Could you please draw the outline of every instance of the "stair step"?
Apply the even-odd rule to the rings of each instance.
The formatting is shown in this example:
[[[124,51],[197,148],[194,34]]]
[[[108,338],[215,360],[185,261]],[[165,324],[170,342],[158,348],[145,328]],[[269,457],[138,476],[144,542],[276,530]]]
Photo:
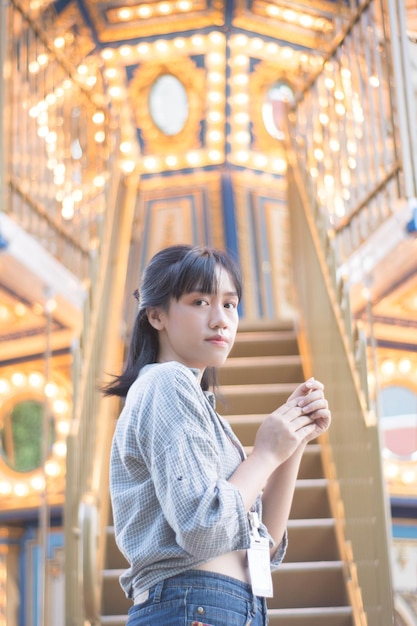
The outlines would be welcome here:
[[[269,599],[269,606],[276,609],[343,606],[348,606],[348,600],[345,588],[343,561],[335,561],[288,563],[284,561],[279,568],[273,575],[275,593],[273,598]]]
[[[288,398],[291,393],[295,390],[297,383],[267,383],[269,384],[247,385],[227,385],[221,389],[221,397],[218,401],[219,411],[222,415],[242,415],[260,413],[269,413],[284,403]]]
[[[301,464],[299,469],[298,478],[300,480],[308,479],[323,478],[324,474],[323,464],[320,445],[311,441],[306,447],[302,457]]]
[[[110,525],[106,527],[106,561],[107,569],[113,569],[120,570],[127,567],[127,563],[124,557],[118,548],[116,544],[115,537],[114,526]]]
[[[236,415],[227,415],[225,418],[244,447],[252,447],[257,431],[262,422],[267,416],[268,414],[258,414]]]
[[[297,480],[290,516],[290,519],[311,519],[332,518],[328,496],[328,481],[324,478],[317,479],[305,479]]]
[[[297,335],[294,330],[288,329],[284,330],[270,330],[260,332],[254,331],[238,331],[235,342],[229,357],[266,356],[294,355],[299,353]]]
[[[320,561],[334,561],[339,559],[339,551],[336,539],[335,530],[335,522],[333,518],[325,518],[321,519],[304,519],[298,520],[290,519],[287,525],[288,533],[288,548],[285,557],[285,563],[291,562]]]
[[[114,615],[116,610],[118,615],[124,614],[126,619],[127,613],[133,602],[127,598],[120,586],[119,581],[119,576],[125,571],[124,567],[123,569],[107,569],[103,570],[102,593],[102,611],[103,615]]]
[[[123,615],[101,615],[100,618],[100,622],[101,626],[125,626],[127,619],[127,615],[125,614]]]
[[[252,384],[275,383],[279,380],[282,383],[290,383],[303,380],[303,374],[301,362],[301,357],[298,355],[286,355],[282,356],[269,356],[229,357],[224,365],[219,372],[219,382],[220,386],[234,384]]]
[[[343,606],[339,607],[314,607],[291,609],[272,609],[268,610],[269,626],[354,626],[352,611],[351,606]]]

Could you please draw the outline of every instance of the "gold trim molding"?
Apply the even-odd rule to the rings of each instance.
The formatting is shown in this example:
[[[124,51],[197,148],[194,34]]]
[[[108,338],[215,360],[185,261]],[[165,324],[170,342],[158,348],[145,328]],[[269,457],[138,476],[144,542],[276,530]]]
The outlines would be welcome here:
[[[142,18],[138,14],[135,20],[131,18],[126,21],[115,19],[115,12],[132,11],[136,6],[143,11],[143,2],[132,5],[128,2],[115,8],[111,7],[102,7],[100,0],[94,0],[91,4],[90,8],[100,41],[106,43],[133,38],[137,39],[157,35],[166,35],[178,29],[179,19],[182,31],[194,30],[216,26],[222,26],[224,22],[224,3],[220,0],[214,0],[208,9],[208,2],[190,3],[190,9],[182,11],[180,15],[176,10],[174,1],[164,3],[167,13],[158,15],[153,9],[152,4],[157,4],[149,2],[150,16]]]
[[[199,133],[200,129],[200,122],[204,116],[204,98],[205,72],[187,57],[179,57],[166,61],[149,62],[138,67],[129,86],[129,92],[132,103],[136,103],[134,109],[135,121],[142,134],[144,142],[144,155],[155,154],[168,154],[200,147]],[[150,92],[156,80],[165,75],[171,75],[178,79],[185,89],[188,101],[188,117],[182,130],[176,135],[168,136],[159,129],[153,121],[149,105]]]
[[[56,503],[63,499],[65,487],[66,436],[68,432],[72,405],[69,380],[57,371],[48,382],[43,373],[24,366],[19,370],[0,370],[0,397],[1,401],[0,420],[0,427],[16,405],[27,400],[32,400],[48,406],[55,431],[55,438],[44,465],[29,471],[19,471],[10,467],[0,454],[0,505],[4,510],[37,506],[45,489],[50,503]]]
[[[256,94],[256,97],[250,99],[250,116],[253,123],[254,144],[253,148],[262,152],[269,153],[277,153],[285,159],[285,149],[283,143],[270,135],[267,130],[263,118],[263,103],[267,100],[268,91],[278,82],[286,82],[291,88],[291,75],[282,66],[272,62],[264,62],[257,65],[250,77],[250,85],[249,90],[251,94]]]

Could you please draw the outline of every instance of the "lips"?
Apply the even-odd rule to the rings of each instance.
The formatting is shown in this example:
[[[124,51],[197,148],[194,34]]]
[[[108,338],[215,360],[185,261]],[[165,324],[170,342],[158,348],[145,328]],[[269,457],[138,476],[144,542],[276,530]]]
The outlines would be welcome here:
[[[228,340],[222,335],[214,335],[216,336],[209,337],[206,341],[215,345],[222,347],[228,346]]]

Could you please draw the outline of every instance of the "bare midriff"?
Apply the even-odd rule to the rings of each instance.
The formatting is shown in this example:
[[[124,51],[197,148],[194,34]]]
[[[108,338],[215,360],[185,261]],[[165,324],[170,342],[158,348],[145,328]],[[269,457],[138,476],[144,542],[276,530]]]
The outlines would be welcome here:
[[[205,563],[196,567],[195,569],[216,573],[234,578],[246,583],[250,583],[247,562],[246,550],[240,550],[227,553],[223,555],[216,557]]]

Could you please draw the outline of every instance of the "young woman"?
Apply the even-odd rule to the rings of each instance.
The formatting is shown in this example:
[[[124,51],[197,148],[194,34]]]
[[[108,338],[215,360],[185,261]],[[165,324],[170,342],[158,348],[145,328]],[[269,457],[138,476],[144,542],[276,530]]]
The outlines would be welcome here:
[[[301,456],[307,443],[327,429],[330,423],[330,414],[321,383],[312,378],[300,385],[285,404],[268,415],[258,430],[252,453],[248,457],[228,425],[215,411],[214,395],[208,390],[216,385],[215,372],[225,361],[233,345],[238,327],[238,306],[241,295],[241,280],[236,266],[226,254],[218,250],[180,245],[162,250],[153,257],[145,271],[140,289],[138,310],[125,371],[105,388],[105,393],[127,398],[116,427],[111,454],[110,487],[117,544],[131,566],[121,577],[121,585],[134,604],[129,611],[128,626],[263,626],[267,624],[266,597],[272,595],[271,571],[280,564],[286,549],[286,528]]]

